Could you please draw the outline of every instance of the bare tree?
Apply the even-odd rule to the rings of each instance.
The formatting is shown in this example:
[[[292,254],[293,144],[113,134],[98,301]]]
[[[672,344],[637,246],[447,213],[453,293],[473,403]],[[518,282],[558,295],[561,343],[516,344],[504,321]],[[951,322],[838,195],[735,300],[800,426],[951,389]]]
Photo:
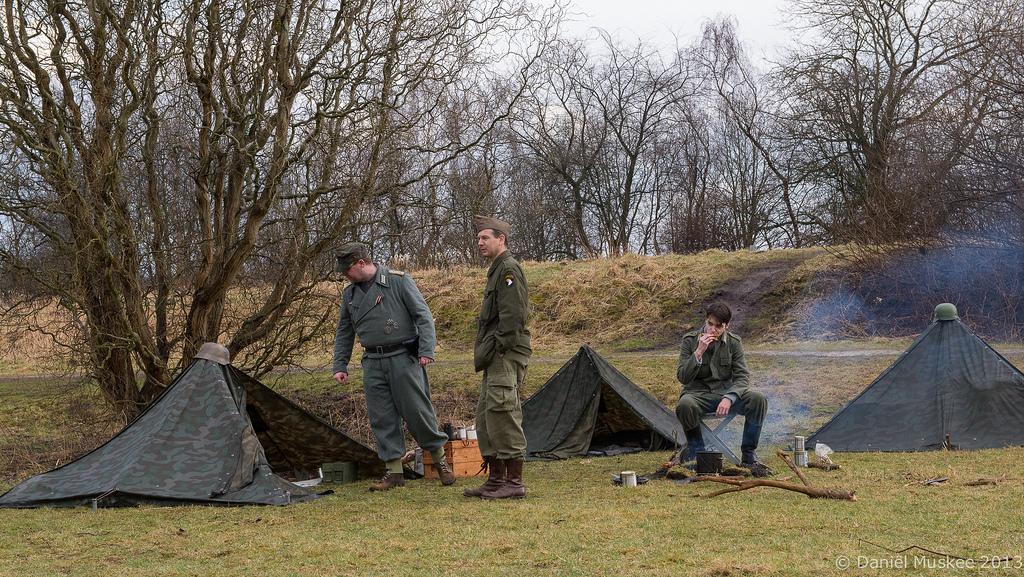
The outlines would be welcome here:
[[[789,132],[776,113],[780,107],[749,61],[736,34],[734,23],[729,18],[705,24],[697,56],[704,69],[704,78],[712,88],[725,115],[748,142],[760,159],[747,159],[747,166],[752,168],[761,165],[771,173],[772,179],[747,173],[760,183],[762,191],[775,197],[781,212],[770,210],[761,224],[762,228],[780,230],[785,234],[785,242],[774,244],[799,248],[803,245],[798,201],[794,197],[804,174],[797,170],[784,137]],[[750,243],[759,232],[751,230],[745,235]],[[746,178],[744,184],[753,184],[752,179]]]
[[[526,85],[558,10],[539,16],[517,1],[329,0],[174,0],[120,3],[101,1],[79,4],[46,0],[32,3],[8,2],[0,39],[0,133],[11,170],[0,189],[0,216],[13,243],[0,249],[7,268],[32,276],[39,298],[52,297],[82,320],[80,341],[106,397],[130,412],[170,380],[172,358],[186,364],[203,341],[225,341],[241,365],[261,372],[290,361],[301,347],[324,333],[335,313],[323,284],[331,269],[330,250],[341,240],[361,237],[368,224],[387,219],[391,206],[407,204],[414,186],[478,144],[507,114]],[[445,104],[489,76],[511,79],[503,107],[459,109],[460,131],[444,131]],[[35,268],[27,258],[56,259],[62,266]],[[146,385],[140,392],[135,370],[145,373]],[[373,213],[363,207],[382,203],[389,209]]]
[[[653,153],[656,143],[667,134],[676,112],[695,90],[687,60],[677,56],[665,65],[658,53],[638,42],[633,46],[619,47],[610,35],[604,34],[608,59],[598,68],[595,87],[611,143],[605,147],[596,193],[598,200],[598,217],[608,253],[616,256],[634,247],[634,234],[645,234],[644,228],[651,226],[663,216],[655,207],[668,209],[657,201],[667,185],[667,170],[662,170]]]
[[[537,87],[513,124],[518,143],[528,152],[550,192],[552,210],[559,215],[558,225],[571,235],[585,256],[614,255],[629,251],[658,252],[658,229],[670,211],[672,167],[663,161],[675,149],[673,127],[694,87],[685,59],[674,58],[666,62],[658,51],[640,42],[625,47],[609,34],[601,31],[602,54],[592,55],[590,45],[566,40],[546,61],[547,81]]]
[[[667,160],[673,171],[671,188],[675,190],[666,224],[667,228],[663,237],[669,251],[682,254],[693,253],[718,246],[723,235],[721,230],[726,207],[720,196],[715,180],[717,176],[715,165],[715,141],[712,118],[706,109],[700,106],[687,107],[673,127],[673,139],[675,144]]]
[[[600,240],[594,238],[595,224],[592,219],[598,203],[593,194],[597,169],[608,135],[593,77],[594,69],[587,46],[577,41],[564,40],[545,57],[544,81],[535,85],[512,125],[521,146],[530,153],[532,164],[538,168],[538,176],[549,185],[552,199],[551,208],[561,217],[565,232],[571,235],[585,257],[593,257],[601,253]]]
[[[943,182],[962,154],[966,141],[943,143],[955,147],[940,149],[929,138],[947,106],[967,105],[958,112],[968,125],[985,115],[986,101],[956,98],[982,78],[980,67],[964,67],[996,31],[985,24],[986,10],[958,0],[832,0],[818,1],[794,0],[791,4],[794,19],[812,31],[814,40],[793,52],[780,70],[786,83],[789,109],[782,111],[797,129],[793,141],[805,143],[800,155],[818,188],[826,194],[816,206],[821,225],[832,233],[831,240],[839,242],[854,240],[864,245],[905,242],[929,238],[943,226],[942,212],[931,209],[942,204]]]
[[[80,336],[101,389],[109,400],[132,408],[141,398],[135,376],[135,360],[144,368],[149,379],[166,383],[169,378],[165,359],[160,358],[145,306],[146,298],[140,275],[144,242],[132,225],[133,213],[122,164],[138,134],[138,114],[146,105],[145,86],[154,82],[159,57],[151,54],[152,43],[144,31],[165,26],[160,2],[122,5],[102,1],[85,4],[43,1],[30,3],[8,2],[0,39],[0,125],[10,146],[7,160],[29,186],[5,187],[0,209],[7,223],[33,236],[18,246],[4,246],[2,255],[12,266],[33,274],[40,285],[60,296],[60,303],[82,319]],[[29,248],[61,263],[36,272],[21,259]]]

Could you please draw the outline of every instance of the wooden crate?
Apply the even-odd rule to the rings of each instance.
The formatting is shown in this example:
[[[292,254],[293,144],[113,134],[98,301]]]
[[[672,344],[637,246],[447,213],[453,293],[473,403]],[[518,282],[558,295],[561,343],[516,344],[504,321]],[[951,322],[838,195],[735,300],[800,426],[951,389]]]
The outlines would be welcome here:
[[[480,471],[483,460],[480,453],[477,440],[473,439],[465,440],[457,439],[444,444],[445,459],[453,469],[454,474],[459,477],[486,476],[487,472]],[[433,466],[433,461],[428,452],[423,451],[424,474],[425,478],[438,478],[438,474]]]

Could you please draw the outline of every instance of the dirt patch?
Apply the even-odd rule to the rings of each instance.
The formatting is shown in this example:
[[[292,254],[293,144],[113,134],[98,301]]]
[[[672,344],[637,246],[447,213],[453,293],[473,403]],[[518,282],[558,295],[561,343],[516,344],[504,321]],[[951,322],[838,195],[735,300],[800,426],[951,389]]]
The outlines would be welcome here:
[[[737,280],[724,284],[710,294],[700,308],[701,312],[716,301],[725,301],[734,312],[730,325],[730,331],[743,335],[747,335],[758,332],[753,322],[778,304],[767,302],[783,283],[784,279],[801,263],[813,257],[813,252],[791,259],[767,259],[751,268]]]

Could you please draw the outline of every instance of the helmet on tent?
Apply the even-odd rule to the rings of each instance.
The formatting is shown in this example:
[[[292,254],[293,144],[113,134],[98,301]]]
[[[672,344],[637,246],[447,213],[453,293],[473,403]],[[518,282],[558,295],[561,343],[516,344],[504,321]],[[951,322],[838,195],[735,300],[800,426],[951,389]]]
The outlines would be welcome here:
[[[941,303],[935,307],[935,320],[943,321],[952,320],[958,318],[958,312],[956,306],[950,303]]]

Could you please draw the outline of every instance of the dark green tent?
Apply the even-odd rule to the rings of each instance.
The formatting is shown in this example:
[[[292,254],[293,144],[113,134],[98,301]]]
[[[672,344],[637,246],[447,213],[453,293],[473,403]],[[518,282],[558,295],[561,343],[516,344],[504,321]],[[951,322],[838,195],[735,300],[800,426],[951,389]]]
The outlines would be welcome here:
[[[17,508],[48,506],[111,506],[203,504],[207,505],[286,504],[315,498],[318,493],[290,482],[275,474],[304,469],[314,474],[324,462],[358,461],[361,475],[380,475],[384,469],[375,452],[321,421],[230,365],[226,348],[210,343],[204,345],[196,359],[131,423],[100,447],[54,470],[34,476],[0,496],[0,507]]]
[[[995,448],[1024,445],[1024,375],[961,322],[953,305],[946,303],[937,306],[935,319],[904,353],[865,389],[808,439],[809,448],[819,441],[838,451],[915,451],[941,449],[947,441],[952,448],[967,449]]]
[[[673,448],[679,427],[676,416],[654,397],[636,385],[588,346],[584,346],[534,394],[522,404],[523,425],[527,441],[527,460],[556,459],[584,456],[590,451],[599,452],[612,445],[638,447],[654,450]]]

